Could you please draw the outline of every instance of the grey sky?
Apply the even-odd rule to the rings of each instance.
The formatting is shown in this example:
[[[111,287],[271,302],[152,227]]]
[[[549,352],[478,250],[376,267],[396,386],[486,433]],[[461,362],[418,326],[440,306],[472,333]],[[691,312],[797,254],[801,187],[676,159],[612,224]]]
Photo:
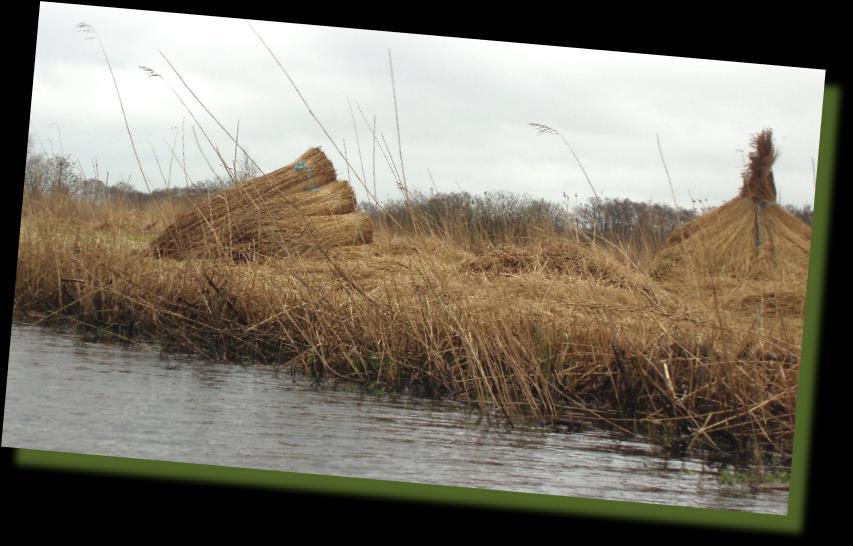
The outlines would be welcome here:
[[[736,194],[750,135],[766,127],[773,127],[781,154],[774,169],[782,203],[813,203],[812,160],[817,161],[824,72],[820,70],[347,29],[259,21],[253,23],[296,82],[317,115],[359,171],[358,149],[347,100],[354,109],[368,184],[372,184],[372,140],[356,105],[377,125],[397,158],[397,140],[387,50],[393,57],[406,176],[411,187],[428,193],[431,170],[437,191],[512,191],[562,202],[564,192],[584,200],[593,195],[580,169],[558,136],[538,136],[528,122],[540,122],[561,131],[577,153],[600,196],[671,202],[672,198],[654,135],[659,134],[679,205],[690,205],[689,195],[716,205]],[[102,180],[109,171],[109,183],[128,178],[141,190],[144,186],[129,143],[114,88],[98,45],[75,28],[84,21],[97,30],[112,64],[145,172],[154,189],[164,187],[152,150],[153,145],[164,169],[168,171],[172,139],[181,151],[181,124],[189,173],[194,181],[212,177],[191,134],[192,120],[168,87],[178,91],[225,156],[233,158],[234,145],[189,95],[157,52],[162,50],[205,104],[232,132],[240,122],[240,141],[266,172],[290,162],[309,147],[321,145],[336,166],[340,178],[347,178],[347,166],[310,116],[281,71],[243,20],[97,7],[41,3],[30,126],[37,145],[79,158],[87,176],[93,176],[92,161],[96,157]],[[380,199],[399,195],[381,152],[376,151],[377,188]],[[184,185],[184,174],[176,163],[172,168],[172,185]],[[166,81],[147,77],[138,66],[149,66],[164,76]],[[355,176],[350,176],[360,201],[368,199]],[[216,157],[198,132],[206,155],[213,163]]]

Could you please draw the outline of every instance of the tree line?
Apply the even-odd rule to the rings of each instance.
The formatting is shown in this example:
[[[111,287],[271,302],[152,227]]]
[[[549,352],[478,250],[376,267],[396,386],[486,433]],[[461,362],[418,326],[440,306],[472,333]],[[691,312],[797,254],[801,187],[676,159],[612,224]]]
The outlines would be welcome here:
[[[561,203],[509,192],[486,192],[480,196],[464,192],[426,194],[414,193],[407,198],[384,203],[381,208],[369,203],[362,204],[361,208],[370,214],[376,223],[390,230],[412,230],[418,227],[445,230],[453,227],[458,232],[475,233],[493,241],[536,237],[544,231],[561,236],[571,235],[577,231],[627,243],[642,243],[666,240],[674,228],[695,218],[713,208],[708,206],[685,208],[652,202],[640,202],[625,198],[610,198],[571,203],[568,199]],[[811,226],[813,210],[809,205],[798,207],[786,204],[785,209]]]
[[[370,214],[377,223],[389,229],[413,228],[413,217],[430,226],[447,226],[451,223],[458,228],[481,234],[493,239],[501,239],[533,236],[544,229],[559,235],[571,234],[576,230],[629,242],[638,242],[638,238],[665,239],[673,229],[712,208],[695,204],[692,208],[676,208],[668,204],[635,201],[625,198],[610,198],[571,203],[568,197],[561,203],[509,192],[486,192],[479,196],[462,191],[427,195],[415,192],[404,198],[385,202],[381,209],[370,203],[362,202],[359,207]],[[119,198],[139,205],[159,199],[200,196],[220,191],[257,175],[257,171],[247,167],[238,171],[238,179],[213,178],[179,187],[142,192],[125,180],[114,183],[84,176],[82,167],[69,156],[60,154],[35,153],[28,149],[24,179],[24,188],[28,195],[62,194],[81,199]],[[813,213],[811,205],[796,206],[788,204],[783,208],[811,226]]]

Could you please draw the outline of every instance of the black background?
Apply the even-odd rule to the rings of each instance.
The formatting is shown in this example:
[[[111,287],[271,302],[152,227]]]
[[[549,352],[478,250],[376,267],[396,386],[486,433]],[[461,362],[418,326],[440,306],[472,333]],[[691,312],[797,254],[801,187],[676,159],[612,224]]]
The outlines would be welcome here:
[[[58,524],[62,518],[83,529],[103,528],[106,523],[120,521],[131,536],[171,521],[200,534],[233,526],[243,532],[272,531],[277,539],[320,539],[339,533],[351,541],[455,540],[472,533],[481,540],[493,534],[503,537],[516,533],[529,540],[544,532],[560,541],[678,540],[765,539],[778,543],[811,539],[844,522],[847,490],[838,479],[848,471],[843,456],[833,456],[846,433],[841,420],[849,407],[832,403],[842,398],[839,389],[847,383],[846,358],[842,360],[836,332],[847,324],[840,313],[846,283],[839,282],[843,249],[849,163],[845,156],[849,127],[844,104],[832,200],[830,254],[819,366],[819,388],[815,418],[805,535],[795,536],[738,532],[703,527],[625,522],[615,520],[357,499],[151,480],[19,469],[12,464],[13,450],[2,448],[3,523],[21,523],[17,514],[33,516],[45,528],[72,529]],[[149,1],[113,3],[93,2],[85,3],[142,9],[507,41],[826,69],[828,82],[848,87],[849,73],[842,49],[850,30],[842,26],[843,17],[832,13],[802,13],[812,6],[718,5],[625,8],[605,2],[585,6],[523,3],[512,7],[494,4],[464,9],[461,4],[377,4],[281,3],[242,2],[230,4]],[[2,306],[3,396],[13,298],[25,147],[23,133],[28,130],[38,5],[24,2],[7,7],[5,113],[15,114],[11,168],[2,193],[9,206],[5,216]]]

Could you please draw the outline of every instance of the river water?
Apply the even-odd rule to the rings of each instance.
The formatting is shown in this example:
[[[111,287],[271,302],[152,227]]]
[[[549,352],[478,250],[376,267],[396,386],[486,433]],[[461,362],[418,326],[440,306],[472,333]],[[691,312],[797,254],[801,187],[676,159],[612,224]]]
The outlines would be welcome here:
[[[502,427],[483,423],[477,414],[448,404],[311,387],[310,383],[266,367],[213,363],[161,355],[157,350],[86,342],[75,335],[15,323],[12,328],[2,446],[118,456],[515,491],[781,514],[786,514],[788,491],[757,491],[720,485],[718,471],[697,460],[663,459],[654,445],[597,430],[568,433]]]

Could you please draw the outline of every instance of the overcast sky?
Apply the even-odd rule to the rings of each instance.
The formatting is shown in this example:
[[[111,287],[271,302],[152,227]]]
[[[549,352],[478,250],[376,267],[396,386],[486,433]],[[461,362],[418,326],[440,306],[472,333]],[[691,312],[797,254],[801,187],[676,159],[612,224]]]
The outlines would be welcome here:
[[[560,131],[572,146],[600,196],[672,203],[672,196],[655,139],[659,135],[679,206],[689,206],[691,197],[716,205],[736,194],[751,134],[772,127],[780,154],[774,172],[782,203],[813,204],[813,161],[817,161],[824,80],[823,70],[692,59],[258,21],[251,23],[273,50],[319,118],[359,172],[363,161],[368,185],[373,186],[373,141],[358,107],[384,137],[399,163],[388,50],[393,58],[405,174],[411,188],[423,191],[511,191],[564,202],[564,193],[585,201],[593,193],[569,150],[557,136],[538,136],[529,122],[543,123]],[[164,187],[152,147],[168,175],[173,142],[193,181],[213,177],[192,135],[193,120],[170,89],[177,91],[225,156],[233,158],[234,145],[185,89],[158,52],[165,54],[206,107],[234,134],[239,120],[239,140],[265,172],[288,164],[311,146],[322,146],[344,179],[348,168],[311,116],[278,66],[244,20],[42,2],[39,19],[30,126],[35,149],[73,155],[91,178],[96,158],[101,179],[124,180],[143,190],[144,184],[132,152],[113,83],[97,42],[77,30],[77,23],[86,22],[96,30],[109,56],[144,170],[153,189]],[[376,149],[376,186],[380,199],[399,196],[391,171]],[[184,185],[185,174],[176,162],[171,166],[171,185]],[[216,157],[197,128],[204,153],[215,166]],[[349,176],[360,200],[368,198],[353,174]],[[138,66],[154,68],[164,79],[149,78]],[[357,137],[348,101],[355,115]]]

